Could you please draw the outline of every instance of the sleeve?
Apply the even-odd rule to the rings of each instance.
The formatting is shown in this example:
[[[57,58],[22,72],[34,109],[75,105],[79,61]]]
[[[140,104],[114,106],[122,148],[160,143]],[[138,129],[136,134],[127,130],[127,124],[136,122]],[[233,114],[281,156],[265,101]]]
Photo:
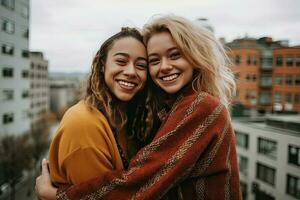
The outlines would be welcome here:
[[[228,117],[227,111],[221,103],[217,100],[205,93],[197,95],[192,95],[184,97],[171,111],[169,116],[159,130],[152,142],[139,151],[138,153],[131,161],[128,169],[110,172],[81,184],[72,186],[66,189],[60,188],[57,194],[57,199],[150,199],[157,199],[164,195],[169,189],[189,173],[206,148],[216,136],[216,133],[221,131],[223,125]]]
[[[95,119],[92,119],[93,116],[86,115],[85,113],[80,113],[70,110],[64,117],[61,123],[57,134],[52,142],[49,153],[49,160],[50,172],[53,182],[59,185],[64,184],[77,184],[88,180],[94,177],[99,176],[113,169],[113,161],[112,153],[110,149],[110,138],[106,135],[108,135],[105,125],[100,119],[95,123]]]

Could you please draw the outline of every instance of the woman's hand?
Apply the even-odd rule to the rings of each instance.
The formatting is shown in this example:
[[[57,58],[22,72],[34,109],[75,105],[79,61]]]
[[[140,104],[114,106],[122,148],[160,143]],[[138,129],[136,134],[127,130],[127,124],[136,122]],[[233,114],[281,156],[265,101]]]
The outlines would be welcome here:
[[[42,172],[40,176],[36,178],[35,192],[39,200],[56,200],[56,196],[57,188],[56,188],[52,185],[49,173],[48,166],[48,161],[45,159],[43,159],[42,164]]]

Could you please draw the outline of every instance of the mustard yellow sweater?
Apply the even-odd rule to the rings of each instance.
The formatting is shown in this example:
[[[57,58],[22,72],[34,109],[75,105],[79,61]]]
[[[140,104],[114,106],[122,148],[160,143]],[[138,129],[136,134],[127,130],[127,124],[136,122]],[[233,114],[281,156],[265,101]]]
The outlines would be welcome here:
[[[62,120],[55,136],[51,144],[49,152],[49,165],[51,178],[54,184],[58,185],[71,184],[77,184],[98,176],[108,171],[118,169],[123,169],[123,165],[114,136],[107,120],[99,110],[88,105],[84,101],[80,101],[66,112]]]

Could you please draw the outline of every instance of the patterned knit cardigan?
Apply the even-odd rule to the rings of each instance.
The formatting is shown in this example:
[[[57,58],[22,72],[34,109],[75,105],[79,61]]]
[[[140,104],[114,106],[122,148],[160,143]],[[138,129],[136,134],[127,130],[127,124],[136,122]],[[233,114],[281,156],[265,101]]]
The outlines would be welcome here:
[[[222,105],[218,99],[204,92],[196,93],[191,89],[178,98],[161,126],[152,142],[140,150],[137,154],[131,161],[128,169],[121,171],[113,171],[84,183],[67,188],[58,190],[57,195],[58,200],[75,199],[84,199],[88,200],[101,199],[117,200],[130,199],[141,199],[145,200],[166,199],[178,199],[191,200],[195,199],[232,200],[237,200],[241,199],[239,184],[239,179],[236,153],[235,138],[231,124],[230,117],[226,108]]]

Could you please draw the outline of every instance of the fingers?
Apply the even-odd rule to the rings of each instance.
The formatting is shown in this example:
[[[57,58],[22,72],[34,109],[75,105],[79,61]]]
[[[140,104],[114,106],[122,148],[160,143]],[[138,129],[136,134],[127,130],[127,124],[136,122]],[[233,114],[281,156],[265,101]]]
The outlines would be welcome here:
[[[44,158],[42,161],[42,175],[49,175],[48,165],[48,161]]]

